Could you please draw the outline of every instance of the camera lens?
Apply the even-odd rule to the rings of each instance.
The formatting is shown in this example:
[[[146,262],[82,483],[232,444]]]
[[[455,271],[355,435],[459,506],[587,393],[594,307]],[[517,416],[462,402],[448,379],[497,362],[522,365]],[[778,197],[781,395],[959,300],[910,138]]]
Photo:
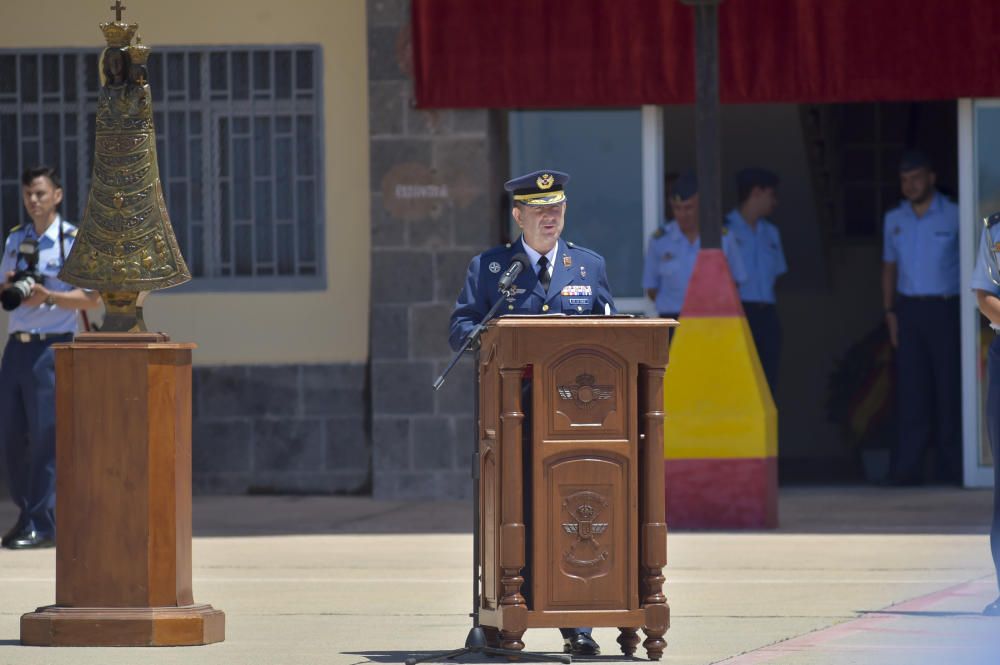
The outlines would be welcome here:
[[[19,307],[24,299],[30,296],[32,287],[35,283],[34,279],[29,276],[15,282],[9,287],[0,292],[0,303],[5,311],[11,311]]]

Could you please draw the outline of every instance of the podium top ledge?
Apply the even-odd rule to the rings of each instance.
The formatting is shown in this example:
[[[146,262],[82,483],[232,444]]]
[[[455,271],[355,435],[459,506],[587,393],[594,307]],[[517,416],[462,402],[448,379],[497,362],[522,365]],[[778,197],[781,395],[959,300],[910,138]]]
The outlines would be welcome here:
[[[625,315],[583,315],[544,314],[540,315],[505,315],[491,321],[487,325],[501,327],[548,327],[553,326],[564,327],[625,326],[629,327],[670,328],[678,326],[679,322],[673,319],[655,318],[644,318]]]
[[[126,333],[108,333],[97,332],[93,333],[79,333],[72,342],[61,343],[52,345],[57,348],[86,349],[146,349],[179,350],[196,349],[197,345],[193,343],[171,342],[168,334],[156,332]]]

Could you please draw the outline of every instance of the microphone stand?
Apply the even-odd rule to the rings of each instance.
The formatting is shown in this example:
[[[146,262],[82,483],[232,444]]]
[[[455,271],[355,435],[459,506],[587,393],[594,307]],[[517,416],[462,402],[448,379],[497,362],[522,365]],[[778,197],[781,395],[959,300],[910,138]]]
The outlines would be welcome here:
[[[472,619],[472,626],[467,636],[464,647],[451,651],[436,653],[418,658],[412,656],[405,659],[405,665],[415,665],[422,662],[450,660],[469,654],[484,654],[490,656],[504,656],[511,660],[520,660],[540,662],[557,662],[567,664],[572,662],[571,656],[560,654],[540,654],[489,646],[484,629],[480,626],[479,617],[481,575],[479,563],[480,538],[479,445],[479,365],[478,342],[488,323],[511,294],[513,287],[500,290],[502,297],[498,299],[481,322],[472,329],[448,366],[434,382],[433,387],[435,391],[439,390],[448,375],[465,352],[476,345],[476,365],[475,370],[473,451],[471,462],[473,521],[472,611],[469,615]]]

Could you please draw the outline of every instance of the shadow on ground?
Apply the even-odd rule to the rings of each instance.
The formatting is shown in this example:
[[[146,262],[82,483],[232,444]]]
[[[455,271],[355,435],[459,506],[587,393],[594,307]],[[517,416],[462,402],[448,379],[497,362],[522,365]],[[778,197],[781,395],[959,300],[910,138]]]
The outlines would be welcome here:
[[[327,496],[199,496],[194,499],[194,534],[201,537],[234,536],[345,534],[470,533],[472,526],[472,504],[466,500],[434,501],[386,501],[363,497]],[[896,533],[907,534],[988,534],[992,511],[992,490],[970,490],[949,487],[887,488],[860,486],[794,487],[781,489],[778,533],[800,534]],[[0,519],[14,520],[13,506],[0,507]]]

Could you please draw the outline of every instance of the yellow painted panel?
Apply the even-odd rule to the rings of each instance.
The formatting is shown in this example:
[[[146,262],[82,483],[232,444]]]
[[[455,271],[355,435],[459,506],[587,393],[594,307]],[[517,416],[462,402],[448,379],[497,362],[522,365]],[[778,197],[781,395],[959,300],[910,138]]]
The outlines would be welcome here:
[[[301,0],[283,4],[265,0],[171,0],[167,2],[127,1],[124,19],[139,22],[144,43],[155,49],[159,46],[295,44],[318,44],[322,50],[326,227],[325,237],[327,289],[319,291],[178,294],[165,291],[154,293],[146,303],[145,316],[150,328],[169,333],[174,340],[198,342],[195,364],[253,364],[365,362],[368,351],[370,244],[367,58],[365,1],[361,0]],[[76,0],[36,0],[30,4],[4,1],[0,17],[0,43],[5,48],[93,48],[96,53],[104,43],[98,24],[111,18],[110,2],[93,3]],[[0,323],[6,331],[6,317],[0,316]]]
[[[745,318],[727,318],[685,318],[677,330],[672,343],[669,363],[664,380],[665,407],[664,452],[667,459],[716,458],[756,458],[777,456],[777,413]]]

